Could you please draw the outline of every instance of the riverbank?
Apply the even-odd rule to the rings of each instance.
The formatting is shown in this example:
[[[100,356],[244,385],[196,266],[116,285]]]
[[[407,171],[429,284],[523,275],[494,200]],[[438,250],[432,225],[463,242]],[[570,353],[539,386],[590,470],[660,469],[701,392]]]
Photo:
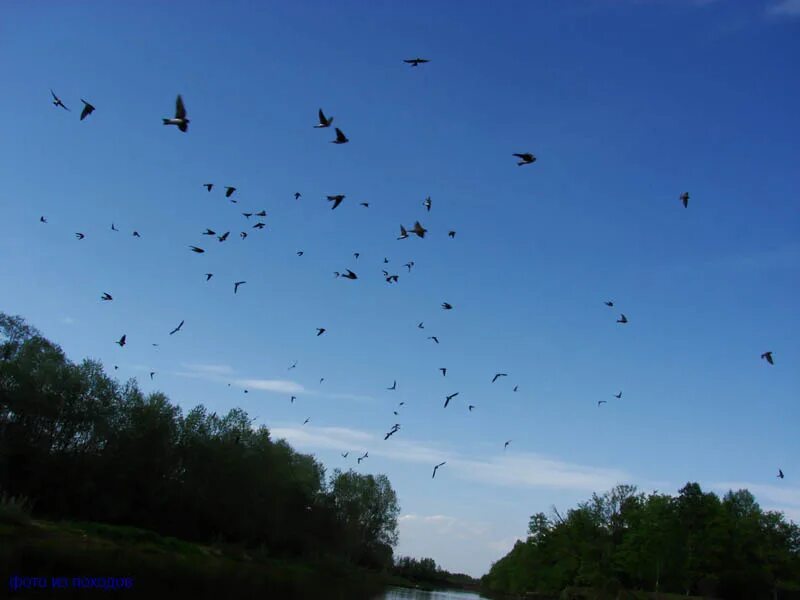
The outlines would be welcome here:
[[[323,597],[327,600],[371,600],[391,583],[384,574],[357,568],[343,561],[328,559],[313,562],[284,560],[269,557],[265,551],[256,552],[233,546],[195,544],[136,528],[95,523],[35,521],[23,524],[0,523],[0,560],[3,591],[15,582],[18,589],[11,597],[23,598],[38,595],[38,591],[24,586],[38,585],[51,588],[60,581],[63,585],[58,591],[60,598],[78,598],[87,594],[87,587],[95,594],[100,586],[124,586],[127,597],[162,597],[165,593],[180,597],[207,598],[264,596],[289,600]]]

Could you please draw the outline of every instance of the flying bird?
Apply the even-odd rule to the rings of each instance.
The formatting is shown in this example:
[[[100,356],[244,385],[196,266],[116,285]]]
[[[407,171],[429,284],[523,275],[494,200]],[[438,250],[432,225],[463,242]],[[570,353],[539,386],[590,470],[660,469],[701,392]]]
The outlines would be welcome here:
[[[360,254],[359,252],[355,252],[354,254],[354,258],[357,260],[359,258]]]
[[[512,440],[509,440],[505,442],[504,446],[504,450],[508,447]]]
[[[262,210],[256,213],[255,214],[255,215],[261,217],[265,217],[267,216],[267,212],[264,210]]]
[[[303,256],[304,252],[303,251],[299,251],[295,253],[297,254],[298,258],[299,257]]]
[[[349,450],[348,452],[342,453],[341,456],[346,459],[348,457],[349,453]]]
[[[419,58],[415,58],[413,59],[404,59],[404,63],[410,64],[412,67],[416,67],[422,64],[430,62],[430,60],[429,59]]]
[[[324,377],[323,377],[319,379],[319,383],[321,384],[325,379]]]
[[[254,214],[252,213],[242,213],[242,215],[246,217],[248,219]]]
[[[439,341],[437,336],[430,336],[426,339],[431,339],[437,344],[439,344]]]
[[[387,283],[395,283],[398,281],[399,277],[397,274],[393,275],[386,276],[386,279]]]
[[[515,385],[512,391],[515,392],[519,391],[518,390],[518,385]]]
[[[415,264],[412,260],[411,262],[407,263],[404,265],[408,270],[409,274],[410,273],[413,266],[415,266]]]
[[[607,403],[607,401],[605,400],[599,400],[597,403],[597,404],[599,408],[601,404]]]
[[[303,425],[307,424],[310,420],[310,416],[308,419],[307,417],[303,423]]]
[[[83,102],[84,106],[80,116],[80,120],[83,120],[95,110],[94,106],[82,99],[81,98],[81,102]]]
[[[206,281],[208,281],[213,277],[213,273],[205,273]]]
[[[387,390],[396,390],[396,381],[395,379],[392,386],[387,388]]]
[[[679,198],[682,202],[684,206],[684,207],[688,207],[689,196],[689,192],[683,192],[679,197]]]
[[[448,236],[451,238],[454,238],[456,234],[456,231],[452,230],[448,232]]]
[[[424,329],[424,327],[423,322],[419,322],[421,323],[418,323],[417,327],[420,329]]]
[[[389,437],[399,431],[399,428],[394,428],[385,434],[384,441],[388,440]]]
[[[248,236],[247,232],[243,232],[245,231],[241,232],[240,233],[240,238],[244,240]]]
[[[615,393],[615,398],[620,399],[622,396],[622,391],[619,391],[616,395]]]
[[[292,364],[287,370],[291,370],[297,367],[298,362],[296,359]]]
[[[341,277],[349,279],[354,280],[358,278],[356,274],[355,273],[348,269],[347,269],[345,274],[342,274]]]
[[[438,469],[439,468],[446,464],[446,461],[443,461],[435,466],[433,470],[432,477],[432,479],[435,478],[436,473]]]
[[[781,479],[784,479],[784,475],[782,470],[780,468],[777,477]]]
[[[416,221],[413,228],[412,227],[411,232],[416,234],[419,238],[424,238],[425,234],[427,231],[420,223],[419,221]]]
[[[439,368],[439,369],[442,373],[443,376],[446,376],[447,368]]]
[[[609,307],[613,307],[614,306],[614,302],[612,301],[605,301],[604,304]]]
[[[403,225],[401,223],[400,228],[400,234],[397,240],[407,239],[409,237],[408,233]],[[388,262],[385,258],[384,263]]]
[[[359,465],[363,459],[369,458],[368,457],[368,452],[364,452],[366,453],[362,456],[357,458],[357,461]]]
[[[774,363],[772,355],[772,351],[769,351],[762,354],[761,353],[761,358],[766,360],[770,365],[774,365]]]
[[[174,125],[178,126],[179,130],[183,132],[187,131],[189,121],[186,117],[186,110],[181,95],[179,94],[176,99],[175,117],[170,119],[166,118],[163,118],[163,125]]]
[[[444,310],[450,310],[454,307],[452,305],[446,302],[443,302],[441,306]]]
[[[296,396],[291,396],[290,399],[290,403],[294,403],[294,400],[296,400]]]
[[[536,161],[536,157],[530,153],[516,153],[512,155],[521,159],[517,164],[519,166],[532,163]]]
[[[299,199],[301,197],[301,193],[297,192],[295,192],[294,195],[295,200]]]
[[[324,328],[316,328],[317,332],[317,336],[319,336],[326,332],[326,329]]]
[[[496,374],[495,374],[492,380],[492,384],[493,383],[500,377],[504,377],[507,376],[507,373],[498,373]]]
[[[234,283],[234,293],[237,293],[238,291],[239,286],[246,283],[246,281],[239,281]]]
[[[205,251],[204,249],[194,246],[189,246],[192,251],[196,253],[204,253]]]
[[[82,240],[85,238],[85,234],[81,233],[75,233],[75,235],[78,240]]]
[[[335,128],[336,134],[336,139],[331,142],[331,143],[338,144],[343,144],[349,142],[349,140],[345,135],[339,128]]]
[[[114,231],[119,231],[118,228],[116,228],[114,223],[112,223],[111,226],[111,230]]]
[[[215,231],[208,228],[206,228],[206,231],[201,235],[207,235],[212,236],[216,235],[216,233]]]
[[[212,189],[214,185],[213,183],[206,183],[202,185],[206,188],[209,193]]]
[[[40,216],[40,222],[46,224],[47,222],[46,218],[44,216]]]
[[[362,202],[361,201],[360,206],[367,207],[368,209],[369,205],[369,202]]]
[[[625,315],[623,314],[621,314],[620,318],[615,322],[623,324],[629,323]]]
[[[229,231],[227,232],[226,232],[220,236],[218,236],[218,240],[219,242],[223,242],[227,240],[230,233]]]
[[[318,124],[313,127],[316,128],[325,128],[329,127],[332,123],[334,119],[333,117],[327,118],[324,114],[322,109],[320,108],[318,112]],[[300,194],[296,194],[296,198],[297,196]]]
[[[423,202],[423,206],[426,208],[429,213],[431,208],[432,202],[430,196],[428,196]]]
[[[446,396],[446,400],[444,404],[444,408],[446,408],[451,400],[460,394],[457,391],[456,393]]]
[[[225,186],[225,191],[226,189],[225,195],[226,197],[230,197],[235,192],[237,188],[235,187],[229,186]]]
[[[178,332],[182,329],[183,326],[185,321],[183,320],[182,320],[177,327],[170,331],[169,335],[172,335]]]
[[[123,335],[120,339],[120,340],[116,342],[120,347],[124,347],[126,343],[126,335]]]
[[[468,409],[470,412],[476,407],[473,405],[469,405],[468,408]]]
[[[141,235],[137,232],[139,231],[133,231],[133,237],[141,238]]]
[[[258,229],[262,229],[265,227],[265,223],[261,222],[258,222],[252,227]]]
[[[153,372],[150,372],[149,374],[152,381],[154,377],[154,375],[157,373]]]
[[[341,203],[345,197],[345,195],[341,194],[338,195],[329,195],[328,194],[327,199],[329,202],[333,202],[333,206],[331,208],[332,210],[338,207]]]
[[[113,300],[113,297],[108,293],[103,293],[101,300],[105,301],[109,301]]]
[[[59,99],[51,88],[51,94],[53,97],[53,102],[54,106],[58,107],[59,106],[63,108],[68,111],[70,110],[70,109],[66,107],[63,103],[60,98]]]

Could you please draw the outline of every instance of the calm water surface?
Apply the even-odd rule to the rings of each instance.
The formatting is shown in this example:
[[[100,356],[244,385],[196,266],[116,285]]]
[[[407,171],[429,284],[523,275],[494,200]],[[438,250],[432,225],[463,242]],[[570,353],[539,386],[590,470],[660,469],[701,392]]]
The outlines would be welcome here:
[[[439,591],[429,592],[405,588],[398,588],[392,587],[387,590],[384,595],[378,597],[376,600],[487,600],[485,597],[475,593],[452,591]]]

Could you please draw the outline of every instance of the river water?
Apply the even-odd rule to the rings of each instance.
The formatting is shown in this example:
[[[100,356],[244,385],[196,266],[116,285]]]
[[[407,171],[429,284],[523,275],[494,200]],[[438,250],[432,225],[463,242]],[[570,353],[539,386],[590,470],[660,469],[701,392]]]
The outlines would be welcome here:
[[[487,600],[485,597],[475,593],[456,591],[436,591],[430,592],[406,588],[392,587],[387,590],[383,596],[379,596],[376,600]]]

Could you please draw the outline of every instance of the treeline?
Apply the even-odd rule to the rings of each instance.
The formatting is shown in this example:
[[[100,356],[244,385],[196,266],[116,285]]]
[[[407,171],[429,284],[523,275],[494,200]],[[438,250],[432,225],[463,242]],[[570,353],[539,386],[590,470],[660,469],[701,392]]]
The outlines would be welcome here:
[[[800,598],[800,527],[784,518],[782,513],[762,510],[748,490],[730,491],[721,499],[713,493],[703,492],[697,483],[689,483],[676,495],[638,493],[633,486],[621,485],[601,496],[595,495],[562,517],[555,509],[551,518],[540,512],[530,518],[527,541],[517,543],[509,554],[494,564],[481,583],[490,592],[519,594],[536,592],[553,595],[572,585],[613,593],[623,589],[694,594],[734,600],[757,600],[763,598]]]
[[[477,587],[478,581],[468,575],[459,573],[452,573],[440,568],[432,558],[415,559],[411,557],[403,556],[396,560],[393,571],[394,574],[416,583],[421,583],[444,587],[468,588]]]
[[[332,557],[375,570],[392,568],[393,548],[397,541],[398,501],[387,477],[336,471],[328,478],[322,465],[310,456],[297,453],[283,441],[273,441],[266,427],[254,429],[248,414],[237,408],[220,417],[199,405],[185,415],[161,393],[143,394],[133,379],[122,385],[106,375],[98,361],[69,362],[60,348],[46,339],[21,319],[0,313],[0,492],[32,499],[35,515],[42,518],[93,521],[135,526],[191,541],[241,544],[271,558],[325,559]]]

